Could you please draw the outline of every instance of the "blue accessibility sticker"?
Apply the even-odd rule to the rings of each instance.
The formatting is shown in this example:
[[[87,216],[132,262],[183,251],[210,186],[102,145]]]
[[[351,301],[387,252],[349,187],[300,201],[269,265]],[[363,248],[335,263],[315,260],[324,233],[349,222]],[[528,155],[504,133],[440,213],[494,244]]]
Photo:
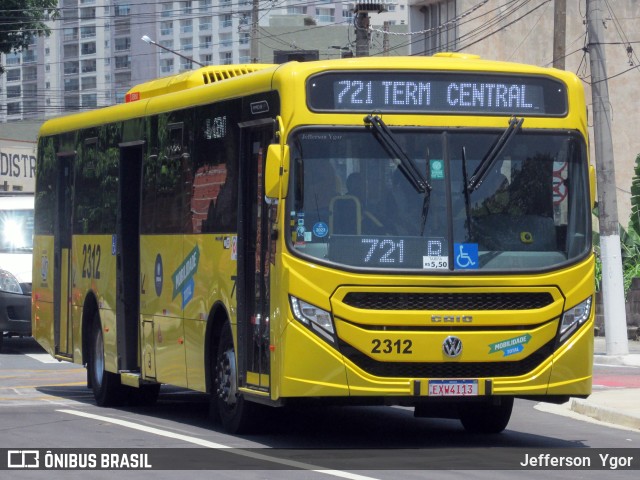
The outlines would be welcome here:
[[[478,245],[473,243],[454,243],[454,261],[455,269],[479,269],[479,262]]]

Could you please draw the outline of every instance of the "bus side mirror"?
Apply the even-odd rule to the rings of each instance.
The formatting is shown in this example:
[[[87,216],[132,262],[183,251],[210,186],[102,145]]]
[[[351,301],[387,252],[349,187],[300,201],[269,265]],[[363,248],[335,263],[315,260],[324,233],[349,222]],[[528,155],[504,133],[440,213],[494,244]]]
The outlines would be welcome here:
[[[591,207],[591,211],[595,207],[596,199],[596,174],[595,167],[590,164],[589,167],[589,181],[590,191]]]
[[[289,149],[288,145],[272,144],[268,146],[265,170],[265,197],[272,199],[286,198],[287,194],[288,188],[289,164]]]

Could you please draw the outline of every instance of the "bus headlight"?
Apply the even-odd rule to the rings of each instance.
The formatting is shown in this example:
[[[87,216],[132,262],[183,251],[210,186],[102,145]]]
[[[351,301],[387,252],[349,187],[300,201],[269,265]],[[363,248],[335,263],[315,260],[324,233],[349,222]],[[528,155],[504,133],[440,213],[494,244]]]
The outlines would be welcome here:
[[[23,294],[23,291],[18,281],[13,274],[5,270],[0,269],[0,291],[19,294]]]
[[[335,343],[335,331],[330,313],[322,309],[297,298],[293,296],[290,296],[291,309],[294,317],[300,322],[315,332],[331,342]]]
[[[559,330],[559,340],[561,344],[567,339],[581,326],[589,319],[591,311],[592,300],[591,296],[584,301],[572,308],[571,308],[564,312]]]

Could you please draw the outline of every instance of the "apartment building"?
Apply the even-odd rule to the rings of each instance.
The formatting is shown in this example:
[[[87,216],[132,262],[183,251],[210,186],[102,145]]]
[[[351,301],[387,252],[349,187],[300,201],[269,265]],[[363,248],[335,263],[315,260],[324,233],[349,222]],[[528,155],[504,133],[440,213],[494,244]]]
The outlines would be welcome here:
[[[0,123],[30,119],[45,119],[65,113],[109,105],[123,101],[125,93],[131,86],[150,79],[178,73],[202,64],[222,64],[260,62],[274,62],[273,51],[279,47],[268,39],[275,38],[268,30],[277,17],[298,17],[302,25],[320,27],[327,26],[344,28],[343,34],[330,32],[338,44],[345,45],[354,40],[353,25],[355,2],[280,0],[178,0],[151,2],[147,0],[59,0],[61,18],[50,23],[52,33],[50,37],[36,39],[27,51],[4,56],[2,63],[6,68],[5,74],[0,76],[0,100],[7,108],[0,108]],[[371,24],[380,26],[386,21],[391,25],[405,25],[407,16],[406,0],[380,0],[384,14],[371,13]],[[255,9],[259,22],[255,59],[251,55],[252,16]],[[315,35],[325,35],[315,27],[304,34],[307,41]],[[156,45],[142,42],[143,35],[149,37]]]

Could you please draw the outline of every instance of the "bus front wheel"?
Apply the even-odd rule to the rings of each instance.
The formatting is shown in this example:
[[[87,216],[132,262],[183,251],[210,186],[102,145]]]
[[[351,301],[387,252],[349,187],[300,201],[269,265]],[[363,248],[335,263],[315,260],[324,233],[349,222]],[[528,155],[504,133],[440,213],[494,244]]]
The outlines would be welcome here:
[[[238,376],[235,352],[230,324],[227,320],[223,326],[219,340],[213,372],[213,388],[211,399],[213,413],[221,422],[224,429],[230,433],[245,433],[253,426],[254,414],[257,406],[245,400],[242,394],[238,391],[237,380]]]
[[[124,402],[124,391],[118,375],[111,372],[106,371],[104,357],[104,341],[99,314],[96,312],[92,324],[90,342],[90,347],[88,367],[93,392],[97,405],[105,407],[119,405]]]
[[[511,416],[514,401],[513,397],[504,396],[496,397],[497,403],[478,403],[472,402],[460,404],[458,409],[461,422],[466,431],[471,433],[494,434],[500,433],[506,428]]]

